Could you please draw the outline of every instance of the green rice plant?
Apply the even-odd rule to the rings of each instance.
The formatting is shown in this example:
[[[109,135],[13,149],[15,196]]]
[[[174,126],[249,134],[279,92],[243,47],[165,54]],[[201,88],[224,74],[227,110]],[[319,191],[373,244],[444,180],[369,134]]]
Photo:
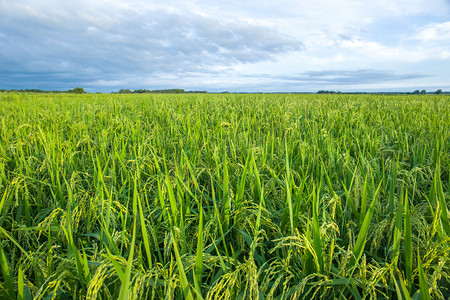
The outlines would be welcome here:
[[[0,232],[2,250],[0,295],[23,299],[81,298],[92,299],[181,299],[185,298],[226,299],[262,298],[273,299],[374,299],[427,297],[441,299],[450,294],[448,192],[450,181],[450,120],[448,95],[416,97],[404,95],[196,94],[170,95],[24,94],[0,104]]]

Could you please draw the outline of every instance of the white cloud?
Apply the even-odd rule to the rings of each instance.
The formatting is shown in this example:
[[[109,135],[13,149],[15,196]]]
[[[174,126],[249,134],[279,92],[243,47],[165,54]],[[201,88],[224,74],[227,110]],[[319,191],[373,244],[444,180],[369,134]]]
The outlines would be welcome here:
[[[450,46],[450,20],[449,22],[437,23],[435,23],[429,24],[419,29],[417,33],[412,36],[411,39],[415,39],[420,40],[424,42],[437,41],[447,41],[449,46]]]

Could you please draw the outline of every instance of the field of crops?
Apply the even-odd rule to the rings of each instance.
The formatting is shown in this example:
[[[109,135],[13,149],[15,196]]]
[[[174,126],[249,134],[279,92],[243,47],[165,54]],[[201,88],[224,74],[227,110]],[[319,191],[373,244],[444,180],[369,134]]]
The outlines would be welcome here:
[[[450,295],[450,227],[449,223],[450,149],[450,96],[304,95],[194,95],[26,95],[0,94],[0,298],[33,299],[317,299],[411,299],[447,299]]]

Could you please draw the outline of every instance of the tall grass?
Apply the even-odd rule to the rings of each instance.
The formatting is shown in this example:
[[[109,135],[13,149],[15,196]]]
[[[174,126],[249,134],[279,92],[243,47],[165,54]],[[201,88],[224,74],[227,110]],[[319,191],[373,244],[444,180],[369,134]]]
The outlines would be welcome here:
[[[23,95],[0,99],[0,297],[24,299],[80,298],[93,299],[174,299],[221,299],[388,298],[421,298],[446,299],[450,294],[450,240],[449,236],[450,100],[448,96],[252,95]]]

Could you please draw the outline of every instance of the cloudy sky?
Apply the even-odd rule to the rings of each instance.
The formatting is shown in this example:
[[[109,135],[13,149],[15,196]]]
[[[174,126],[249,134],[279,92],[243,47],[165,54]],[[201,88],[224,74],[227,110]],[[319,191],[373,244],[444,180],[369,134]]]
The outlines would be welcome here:
[[[0,0],[0,88],[13,89],[37,88],[47,90],[66,90],[80,85],[90,92],[111,92],[122,88],[137,89],[183,88],[187,90],[283,92],[328,90],[355,91],[411,91],[417,89],[432,91],[437,89],[450,90],[450,0],[281,0],[275,1],[195,0],[191,1],[171,0],[162,1],[116,0]]]

